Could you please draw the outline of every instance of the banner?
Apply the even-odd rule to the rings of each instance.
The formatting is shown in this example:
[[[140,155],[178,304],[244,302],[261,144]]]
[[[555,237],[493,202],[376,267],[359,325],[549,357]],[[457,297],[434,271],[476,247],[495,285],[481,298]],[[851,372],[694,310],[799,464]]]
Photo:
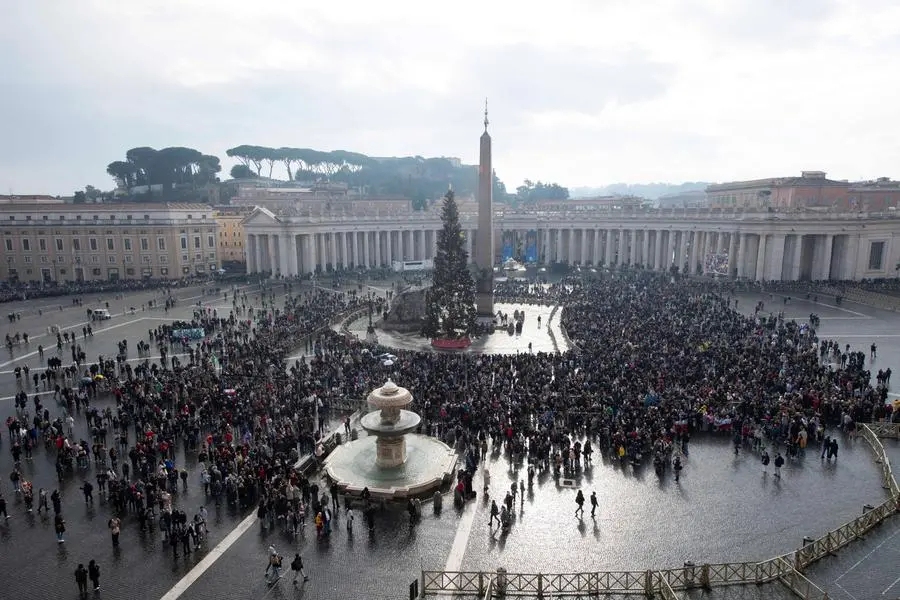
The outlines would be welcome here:
[[[524,262],[529,263],[534,263],[538,262],[537,233],[535,230],[531,230],[526,233],[526,238],[524,254]]]

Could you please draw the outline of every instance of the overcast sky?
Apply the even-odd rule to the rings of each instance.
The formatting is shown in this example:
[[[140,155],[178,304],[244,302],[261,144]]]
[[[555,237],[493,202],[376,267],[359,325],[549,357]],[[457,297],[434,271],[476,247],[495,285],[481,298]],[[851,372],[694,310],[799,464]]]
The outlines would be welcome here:
[[[488,96],[496,172],[512,189],[526,177],[576,186],[625,182],[728,180],[793,174],[805,169],[824,170],[839,180],[900,175],[900,143],[896,129],[900,112],[900,3],[895,0],[458,0],[451,2],[392,0],[317,1],[297,0],[31,0],[0,2],[0,192],[70,194],[88,183],[108,190],[113,184],[104,167],[134,146],[189,146],[223,159],[223,176],[231,168],[224,149],[242,144],[352,150],[375,156],[396,155],[454,156],[476,163],[484,99]]]

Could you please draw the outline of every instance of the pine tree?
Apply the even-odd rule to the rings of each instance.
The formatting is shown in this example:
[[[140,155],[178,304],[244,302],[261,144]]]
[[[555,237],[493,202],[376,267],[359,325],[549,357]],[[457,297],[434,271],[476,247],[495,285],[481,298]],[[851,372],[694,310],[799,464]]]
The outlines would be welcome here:
[[[443,226],[438,235],[436,254],[434,260],[433,283],[426,296],[426,312],[422,330],[423,335],[430,338],[442,338],[455,339],[469,336],[476,328],[475,285],[468,267],[468,253],[466,249],[466,242],[459,221],[458,209],[452,190],[448,190],[444,198],[441,217]]]

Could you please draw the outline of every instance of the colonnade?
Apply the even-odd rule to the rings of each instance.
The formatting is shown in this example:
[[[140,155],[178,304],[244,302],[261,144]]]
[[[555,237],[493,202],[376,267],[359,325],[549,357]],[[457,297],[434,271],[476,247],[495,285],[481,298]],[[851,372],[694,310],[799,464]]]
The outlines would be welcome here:
[[[576,227],[547,227],[495,230],[495,265],[509,258],[546,265],[557,263],[586,266],[635,266],[664,271],[677,267],[679,272],[692,274],[711,273],[756,280],[851,279],[856,277],[864,260],[860,234],[801,233],[775,230],[760,231],[760,227],[704,229],[700,228]],[[269,227],[266,234],[247,231],[248,272],[269,272],[290,276],[363,266],[386,267],[397,261],[418,261],[434,258],[439,230],[428,228],[373,230],[292,232]],[[475,230],[464,226],[463,232],[470,258],[475,255]]]
[[[303,234],[284,232],[260,234],[247,234],[247,248],[248,272],[271,272],[288,276],[339,269],[347,269],[361,266],[374,267],[391,265],[395,261],[419,261],[434,258],[437,241],[437,230],[420,229],[416,230],[311,232]]]

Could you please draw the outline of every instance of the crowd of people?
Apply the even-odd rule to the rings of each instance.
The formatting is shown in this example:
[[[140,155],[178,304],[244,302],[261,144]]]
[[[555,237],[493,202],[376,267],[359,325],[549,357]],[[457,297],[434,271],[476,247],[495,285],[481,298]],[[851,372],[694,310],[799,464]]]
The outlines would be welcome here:
[[[784,445],[790,459],[832,427],[852,432],[857,422],[898,418],[884,401],[890,377],[882,375],[873,385],[863,357],[819,339],[814,325],[790,321],[759,306],[753,317],[739,314],[727,283],[672,278],[638,270],[566,279],[553,285],[513,280],[498,284],[497,297],[563,305],[562,323],[575,349],[571,352],[489,355],[419,352],[383,348],[329,327],[339,316],[368,307],[369,297],[358,293],[304,288],[291,281],[266,284],[256,294],[231,289],[229,312],[196,306],[193,319],[147,332],[149,339],[119,345],[119,357],[106,356],[87,366],[72,337],[74,365],[53,374],[55,406],[45,406],[25,376],[8,426],[12,448],[29,453],[43,442],[45,452],[55,455],[60,479],[91,469],[113,510],[109,526],[117,546],[120,529],[148,529],[158,522],[176,557],[199,547],[207,530],[205,508],[191,518],[177,502],[179,486],[189,486],[186,457],[198,461],[201,485],[212,503],[256,510],[262,524],[297,536],[310,513],[321,537],[329,534],[333,518],[353,519],[338,504],[342,490],[292,468],[302,455],[317,453],[331,406],[359,399],[389,378],[413,392],[414,409],[423,416],[421,432],[443,438],[463,455],[459,494],[463,502],[474,494],[472,481],[489,443],[528,466],[530,486],[536,471],[551,470],[557,475],[576,472],[595,450],[636,466],[652,457],[662,475],[673,454],[687,453],[692,432],[725,429],[737,438],[736,445]],[[154,345],[162,358],[132,364],[124,360],[128,347]],[[203,340],[172,339],[175,329],[203,329]],[[87,439],[79,439],[72,424],[79,413],[86,420]],[[12,479],[24,479],[17,454]],[[371,530],[373,514],[367,501],[364,514]],[[92,502],[90,482],[82,488],[86,502]],[[388,350],[395,356],[389,364],[377,357]],[[104,390],[114,402],[100,409]],[[0,496],[0,514],[8,507]]]

